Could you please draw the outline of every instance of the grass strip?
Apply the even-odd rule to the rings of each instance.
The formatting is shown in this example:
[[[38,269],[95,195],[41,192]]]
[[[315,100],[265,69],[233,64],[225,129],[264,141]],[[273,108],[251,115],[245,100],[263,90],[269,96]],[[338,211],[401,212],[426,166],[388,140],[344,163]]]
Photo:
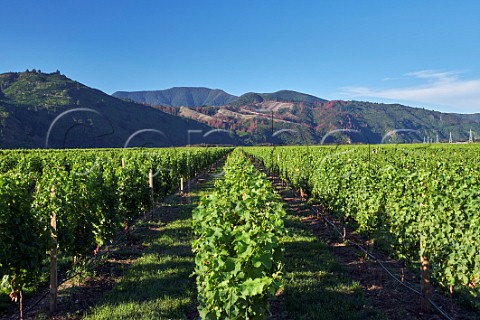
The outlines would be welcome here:
[[[200,190],[190,192],[188,199],[172,198],[168,214],[171,220],[166,223],[152,224],[151,227],[156,231],[156,235],[150,238],[142,245],[146,248],[143,255],[137,259],[115,286],[113,290],[105,295],[102,300],[85,319],[192,319],[199,316],[196,310],[196,298],[195,279],[189,276],[193,273],[195,264],[191,246],[193,235],[191,227],[191,211],[197,205],[200,195],[210,190],[214,183],[210,180],[200,185]]]
[[[287,233],[282,239],[285,247],[285,274],[284,291],[278,304],[279,313],[271,319],[310,319],[334,320],[341,319],[387,319],[383,314],[370,307],[358,282],[352,280],[342,266],[328,250],[327,245],[319,241],[308,226],[302,222],[298,211],[287,207],[287,216],[285,222]]]

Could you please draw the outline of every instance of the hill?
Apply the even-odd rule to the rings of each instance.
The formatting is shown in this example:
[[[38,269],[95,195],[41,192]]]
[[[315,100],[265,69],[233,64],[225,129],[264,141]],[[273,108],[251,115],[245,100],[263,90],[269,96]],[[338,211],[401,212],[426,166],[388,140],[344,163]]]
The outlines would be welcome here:
[[[219,106],[227,104],[235,100],[237,97],[229,94],[222,90],[216,89],[189,87],[176,87],[165,90],[147,91],[136,91],[132,92],[120,91],[115,92],[113,96],[118,98],[131,100],[140,103],[156,106],[167,106],[178,107],[183,106],[187,107],[208,106]]]
[[[212,130],[209,126],[190,119],[182,118],[172,115],[142,104],[121,100],[72,80],[57,72],[48,74],[34,70],[26,72],[0,74],[0,148],[42,148],[46,146],[59,148],[114,147],[123,147],[130,137],[129,146],[175,146],[200,143],[229,142],[233,141],[219,135],[206,140],[199,134],[189,136],[189,130],[198,130],[205,132]]]
[[[286,90],[269,93],[258,93],[252,92],[236,97],[222,91],[203,88],[174,88],[155,92],[168,102],[167,106],[149,105],[148,100],[133,102],[134,95],[121,99],[114,97],[70,79],[58,72],[48,74],[34,71],[28,72],[0,74],[0,148],[43,148],[47,143],[49,147],[123,147],[133,134],[129,146],[174,146],[203,143],[242,144],[249,145],[265,143],[308,144],[347,142],[361,143],[442,141],[447,142],[451,133],[454,141],[468,141],[470,128],[474,133],[475,139],[480,133],[480,114],[473,115],[445,113],[395,104],[384,104],[358,101],[326,100],[307,94]],[[227,129],[229,133],[217,133],[206,138],[198,132],[206,133],[212,129]],[[188,130],[199,130],[196,134]],[[138,96],[147,97],[147,93]]]
[[[256,93],[252,92],[244,94],[239,97],[230,103],[230,105],[235,106],[241,106],[250,104],[255,103],[259,103],[265,101],[290,102],[295,103],[306,103],[310,104],[327,102],[326,100],[310,95],[294,91],[288,90],[283,90],[272,93]]]
[[[324,142],[351,142],[364,143],[397,142],[449,141],[450,131],[454,141],[468,141],[470,128],[477,134],[480,134],[480,114],[471,115],[446,113],[394,104],[385,104],[357,101],[327,100],[292,91],[279,91],[274,93],[248,93],[241,96],[230,104],[219,107],[200,107],[187,109],[173,110],[166,108],[160,109],[188,118],[196,120],[217,128],[230,129],[251,134],[247,140],[251,143],[285,143],[318,144]],[[283,129],[289,129],[275,136],[271,134]]]
[[[264,101],[272,101],[318,103],[326,102],[327,101],[311,95],[289,90],[283,90],[272,93],[256,93],[252,92],[244,94],[239,97],[229,94],[222,90],[205,88],[189,87],[176,87],[165,90],[145,91],[116,91],[113,96],[119,98],[153,106],[180,107],[193,107],[222,106],[227,105],[240,106],[252,103],[256,103]]]

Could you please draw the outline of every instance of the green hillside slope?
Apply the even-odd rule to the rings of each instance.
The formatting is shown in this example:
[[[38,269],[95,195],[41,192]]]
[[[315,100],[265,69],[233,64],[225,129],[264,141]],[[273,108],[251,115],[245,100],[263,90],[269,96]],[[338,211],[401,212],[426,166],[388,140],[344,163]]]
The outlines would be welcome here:
[[[207,106],[219,106],[227,104],[235,100],[235,96],[229,94],[222,90],[216,89],[201,88],[181,87],[175,87],[167,90],[145,91],[133,91],[135,92],[118,91],[113,94],[114,97],[125,99],[154,106],[170,106],[177,107],[184,106],[188,107]]]
[[[189,130],[210,131],[210,127],[193,120],[181,118],[144,105],[121,100],[72,80],[57,72],[49,74],[33,71],[32,72],[10,73],[0,74],[0,148],[41,148],[46,146],[59,148],[96,147],[123,147],[130,137],[134,135],[130,142],[130,146],[173,146],[199,143],[232,142],[218,135],[205,139],[201,134],[189,135]]]

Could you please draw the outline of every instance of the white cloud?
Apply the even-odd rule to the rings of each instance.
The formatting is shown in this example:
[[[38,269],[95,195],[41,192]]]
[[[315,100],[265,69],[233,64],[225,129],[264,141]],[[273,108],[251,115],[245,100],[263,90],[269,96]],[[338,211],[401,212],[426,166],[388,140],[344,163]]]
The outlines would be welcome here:
[[[452,82],[458,80],[458,76],[464,72],[456,71],[454,71],[442,72],[434,70],[423,70],[421,71],[411,72],[404,75],[404,76],[409,77],[411,77],[423,79],[427,79],[431,80],[435,82]]]
[[[476,113],[480,112],[480,79],[463,80],[459,77],[463,72],[456,71],[442,72],[431,70],[423,70],[405,74],[404,77],[410,79],[415,78],[421,80],[423,83],[417,86],[403,87],[396,87],[385,89],[378,89],[366,87],[344,87],[341,94],[349,98],[378,99],[385,99],[391,102],[407,103],[413,106],[426,107],[445,112],[470,113]]]

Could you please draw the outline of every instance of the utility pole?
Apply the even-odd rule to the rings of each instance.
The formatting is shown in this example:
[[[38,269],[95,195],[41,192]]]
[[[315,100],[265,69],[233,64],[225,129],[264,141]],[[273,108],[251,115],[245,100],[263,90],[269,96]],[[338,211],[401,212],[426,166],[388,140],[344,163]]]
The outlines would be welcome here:
[[[469,143],[473,143],[473,137],[472,130],[470,127],[469,138]]]
[[[450,131],[449,136],[449,143],[452,144],[453,143],[452,134]]]

